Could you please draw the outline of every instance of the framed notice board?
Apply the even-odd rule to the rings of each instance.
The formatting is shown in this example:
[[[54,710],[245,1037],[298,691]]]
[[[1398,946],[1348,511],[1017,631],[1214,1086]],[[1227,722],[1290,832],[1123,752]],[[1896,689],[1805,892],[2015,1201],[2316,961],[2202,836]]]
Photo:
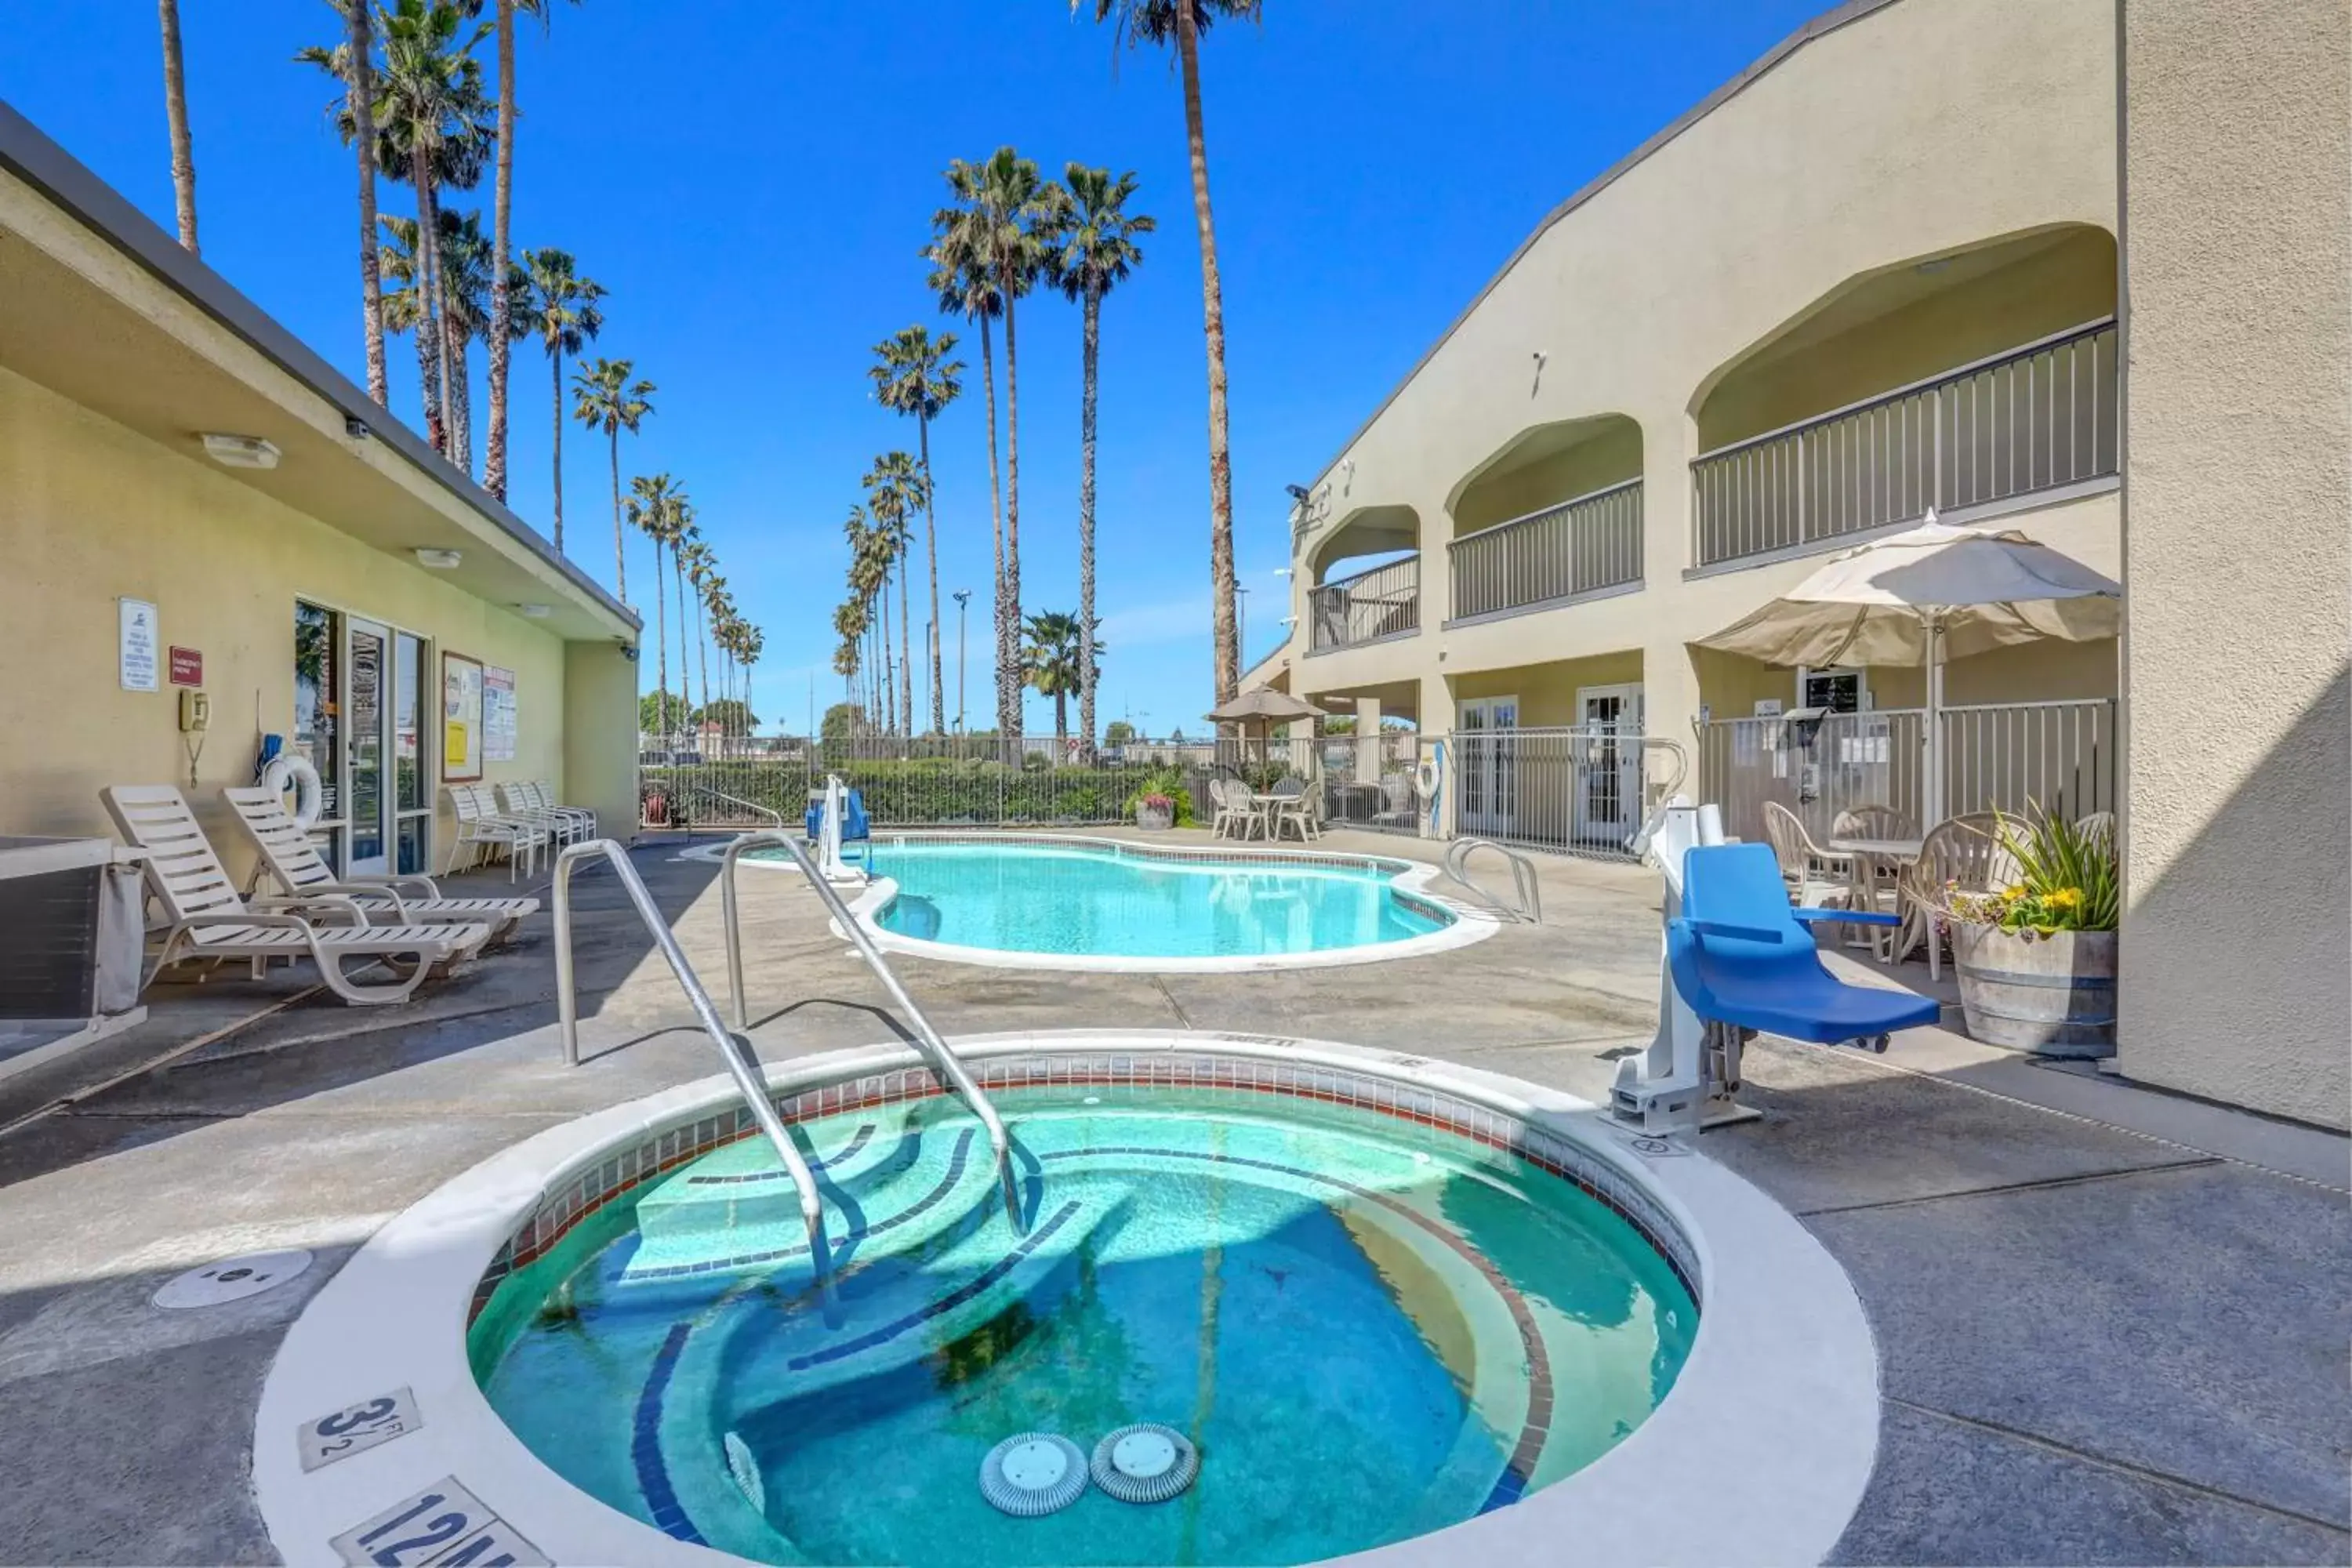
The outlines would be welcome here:
[[[484,670],[480,661],[462,655],[444,652],[443,660],[444,745],[442,758],[442,775],[445,782],[475,783],[483,777],[483,709]]]

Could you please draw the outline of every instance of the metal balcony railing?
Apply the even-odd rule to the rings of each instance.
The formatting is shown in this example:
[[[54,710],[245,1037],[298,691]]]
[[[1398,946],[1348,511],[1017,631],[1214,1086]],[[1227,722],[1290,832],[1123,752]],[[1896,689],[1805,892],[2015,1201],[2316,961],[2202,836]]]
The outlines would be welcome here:
[[[2114,475],[2117,469],[2117,333],[2109,319],[2067,331],[1836,411],[1705,454],[1693,461],[1693,563],[1701,566],[1786,551],[1919,518],[1931,507],[1948,512]]]
[[[1349,647],[1418,631],[1420,625],[1420,557],[1415,555],[1310,589],[1308,603],[1312,651]]]
[[[1452,617],[1457,620],[1521,610],[1643,581],[1643,485],[1639,478],[1468,535],[1449,544]]]

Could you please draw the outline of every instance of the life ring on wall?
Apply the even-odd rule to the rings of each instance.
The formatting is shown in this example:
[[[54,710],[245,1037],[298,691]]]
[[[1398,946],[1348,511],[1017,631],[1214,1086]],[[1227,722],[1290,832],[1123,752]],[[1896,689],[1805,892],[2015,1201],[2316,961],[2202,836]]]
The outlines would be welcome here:
[[[296,805],[292,814],[296,826],[307,831],[319,819],[323,805],[322,783],[317,770],[306,758],[282,753],[267,764],[260,782],[281,799],[289,788],[296,793]]]

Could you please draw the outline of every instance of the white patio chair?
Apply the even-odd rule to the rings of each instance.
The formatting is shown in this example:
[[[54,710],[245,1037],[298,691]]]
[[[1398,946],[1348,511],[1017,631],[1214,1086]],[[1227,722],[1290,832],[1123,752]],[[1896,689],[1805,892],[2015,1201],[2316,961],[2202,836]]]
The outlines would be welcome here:
[[[482,921],[491,926],[493,941],[509,936],[521,919],[538,910],[541,902],[535,898],[444,898],[433,880],[421,876],[339,880],[309,837],[286,810],[282,796],[265,786],[226,787],[221,793],[259,857],[254,885],[266,874],[291,899],[345,898],[359,907],[372,925],[389,914],[389,923]]]
[[[543,780],[528,781],[523,786],[530,801],[541,809],[569,818],[579,826],[573,841],[584,841],[597,837],[597,818],[593,809],[561,805],[551,784]]]
[[[535,785],[525,782],[509,782],[496,785],[494,798],[499,801],[501,816],[545,829],[555,847],[564,847],[588,837],[584,826],[576,816],[543,804]]]
[[[350,1004],[383,1005],[405,1000],[432,971],[467,959],[488,941],[492,928],[482,922],[373,925],[351,899],[330,895],[293,901],[241,899],[183,795],[173,786],[110,786],[100,791],[101,803],[127,842],[148,852],[143,868],[147,886],[166,916],[152,965],[142,978],[142,991],[169,964],[184,960],[247,960],[258,979],[272,959],[311,959],[325,984]],[[382,963],[395,977],[390,984],[356,983],[341,968],[352,958]]]
[[[1305,782],[1296,775],[1286,775],[1276,783],[1269,793],[1276,797],[1268,825],[1270,837],[1279,838],[1286,827],[1296,827],[1302,843],[1319,836],[1319,829],[1313,818],[1313,803],[1308,797]]]
[[[1793,901],[1801,907],[1844,908],[1852,892],[1853,869],[1851,857],[1832,854],[1815,845],[1800,817],[1778,802],[1765,802],[1762,809],[1766,836],[1772,847]]]
[[[552,842],[552,834],[543,826],[506,816],[498,809],[480,784],[446,784],[458,828],[453,836],[444,875],[456,872],[461,853],[468,867],[504,852],[509,865],[510,883],[515,878],[516,868],[526,862],[535,873],[538,849]]]
[[[2015,880],[2020,871],[2014,858],[1999,839],[1999,817],[1992,813],[1960,816],[1938,824],[1925,837],[1920,858],[1906,869],[1902,889],[1902,904],[1914,923],[1906,927],[1896,951],[1905,952],[1912,941],[1925,941],[1932,980],[1940,979],[1943,943],[1937,928],[1938,920],[1948,920],[1953,895],[1991,892]]]
[[[1220,776],[1213,776],[1207,784],[1216,810],[1212,824],[1213,834],[1219,837],[1230,836],[1245,839],[1252,837],[1265,819],[1245,784]]]

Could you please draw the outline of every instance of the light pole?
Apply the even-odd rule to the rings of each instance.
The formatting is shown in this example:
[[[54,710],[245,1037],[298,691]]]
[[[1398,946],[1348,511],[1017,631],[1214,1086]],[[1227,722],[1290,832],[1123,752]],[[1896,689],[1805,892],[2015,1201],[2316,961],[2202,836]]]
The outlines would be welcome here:
[[[1236,584],[1234,591],[1236,597],[1237,623],[1236,635],[1240,658],[1245,661],[1249,651],[1249,646],[1246,635],[1246,604],[1250,589],[1245,586]]]
[[[957,604],[959,615],[959,641],[957,731],[960,736],[966,731],[965,710],[965,677],[967,644],[966,634],[966,608],[971,591],[968,590],[954,590],[952,596]]]

